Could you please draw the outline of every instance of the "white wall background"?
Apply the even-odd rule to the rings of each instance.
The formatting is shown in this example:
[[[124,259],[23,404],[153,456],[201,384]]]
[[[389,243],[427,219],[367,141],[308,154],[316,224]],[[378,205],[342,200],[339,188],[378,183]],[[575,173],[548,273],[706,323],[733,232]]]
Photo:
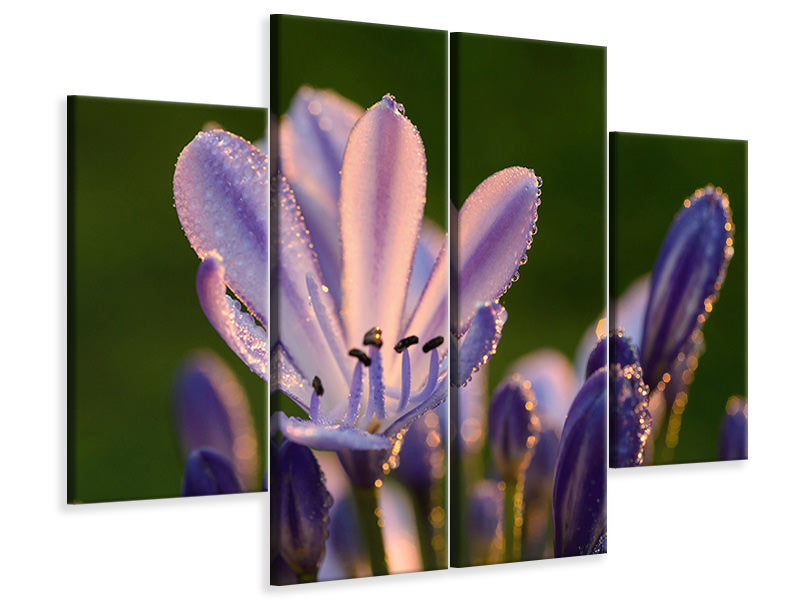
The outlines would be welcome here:
[[[430,1],[356,2],[86,2],[7,3],[3,8],[0,61],[3,87],[0,127],[2,281],[0,453],[0,588],[4,597],[136,598],[141,597],[256,598],[274,594],[295,598],[368,598],[375,594],[479,598],[500,594],[530,598],[785,597],[797,592],[799,410],[796,350],[799,337],[796,310],[799,124],[797,16],[786,2],[669,2],[660,7],[641,2],[463,2],[450,11]],[[608,45],[608,124],[611,129],[749,139],[751,460],[745,464],[701,465],[609,474],[609,553],[606,557],[572,559],[268,590],[266,496],[260,495],[75,507],[65,507],[66,320],[65,95],[78,94],[247,105],[267,104],[267,16],[271,11],[594,44]]]

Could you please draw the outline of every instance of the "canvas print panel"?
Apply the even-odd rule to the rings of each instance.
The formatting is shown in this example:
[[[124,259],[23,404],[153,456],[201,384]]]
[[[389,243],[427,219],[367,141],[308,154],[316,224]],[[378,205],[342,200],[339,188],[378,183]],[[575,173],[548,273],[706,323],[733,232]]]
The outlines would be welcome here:
[[[612,467],[724,460],[746,459],[748,410],[746,368],[747,145],[746,141],[623,133],[611,133],[610,271],[611,325],[614,331],[610,348],[611,374],[610,454]]]
[[[457,567],[606,552],[606,368],[603,341],[605,334],[605,169],[606,165],[605,48],[455,33],[451,37],[452,124],[451,191],[458,212],[452,226],[454,283],[450,323],[458,351],[452,399],[451,452],[451,563]],[[494,334],[489,345],[477,345],[470,335],[483,326]],[[482,357],[478,366],[469,362],[472,353]]]
[[[264,140],[267,112],[263,109],[86,97],[68,98],[68,385],[68,502],[81,503],[262,490],[264,467],[265,384],[231,351],[212,300],[224,298],[226,284],[237,294],[236,282],[227,278],[210,285],[197,257],[214,255],[222,266],[225,240],[236,234],[221,227],[212,244],[206,238],[215,204],[225,201],[221,189],[237,190],[237,198],[266,209],[266,187],[243,181],[261,165],[263,181],[269,179],[264,154],[244,140]],[[250,158],[247,175],[228,164],[238,151]],[[227,154],[216,159],[206,150],[224,146]],[[266,267],[261,276],[260,298],[266,300]]]
[[[271,427],[271,583],[282,584],[446,568],[445,448],[447,379],[448,259],[446,193],[446,36],[444,32],[285,16],[271,18],[271,91],[277,110],[270,141],[274,170],[271,212],[271,338],[272,348]]]

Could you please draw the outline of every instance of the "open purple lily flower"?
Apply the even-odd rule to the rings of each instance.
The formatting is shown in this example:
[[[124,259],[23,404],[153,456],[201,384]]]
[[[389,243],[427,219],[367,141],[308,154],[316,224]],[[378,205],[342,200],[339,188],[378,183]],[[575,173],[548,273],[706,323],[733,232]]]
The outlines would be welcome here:
[[[273,215],[277,215],[278,235],[273,247],[272,279],[276,285],[273,357],[274,383],[309,415],[309,420],[279,416],[283,433],[289,440],[323,450],[337,451],[354,484],[369,485],[391,469],[390,458],[399,451],[404,432],[414,420],[446,399],[448,385],[447,331],[449,266],[447,237],[423,224],[426,179],[425,152],[418,130],[405,115],[405,109],[388,94],[365,112],[332,92],[302,88],[293,101],[280,129],[280,159],[285,178],[279,176],[272,189]],[[459,275],[471,307],[458,323],[459,373],[471,374],[489,359],[499,337],[505,312],[496,301],[510,283],[529,245],[538,202],[538,180],[530,169],[512,168],[490,177],[474,193],[459,218]]]

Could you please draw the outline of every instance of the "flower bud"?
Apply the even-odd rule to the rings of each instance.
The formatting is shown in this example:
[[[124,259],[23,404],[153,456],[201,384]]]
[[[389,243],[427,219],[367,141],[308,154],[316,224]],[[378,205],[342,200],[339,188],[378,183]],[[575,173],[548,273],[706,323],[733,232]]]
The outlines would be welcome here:
[[[278,472],[273,473],[273,485],[270,491],[274,524],[271,535],[277,537],[278,551],[292,570],[300,576],[315,575],[323,558],[326,540],[328,536],[329,512],[333,499],[326,488],[323,474],[310,448],[288,441],[283,441],[278,451]]]
[[[187,460],[181,493],[182,496],[195,496],[221,494],[238,493],[242,491],[241,487],[237,479],[232,465],[226,458],[213,450],[205,448],[192,451]]]
[[[509,482],[516,482],[521,469],[526,465],[532,454],[540,429],[539,419],[535,411],[536,401],[531,385],[516,375],[502,382],[496,389],[490,401],[488,420],[488,434],[492,456],[503,480]]]

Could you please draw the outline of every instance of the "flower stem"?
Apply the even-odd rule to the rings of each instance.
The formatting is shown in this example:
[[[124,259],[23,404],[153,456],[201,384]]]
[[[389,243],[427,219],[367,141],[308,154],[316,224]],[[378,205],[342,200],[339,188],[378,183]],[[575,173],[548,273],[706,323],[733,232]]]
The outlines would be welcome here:
[[[435,533],[433,525],[430,519],[431,512],[430,497],[424,497],[419,494],[412,494],[415,517],[420,551],[422,562],[422,569],[426,571],[439,568],[435,551],[432,544]]]
[[[520,560],[520,551],[522,516],[522,489],[523,483],[519,477],[516,481],[512,480],[506,481],[504,493],[505,500],[504,511],[504,562],[515,562]]]
[[[378,487],[363,487],[353,486],[353,492],[357,507],[358,517],[367,546],[373,575],[388,575],[380,515],[377,499]]]

